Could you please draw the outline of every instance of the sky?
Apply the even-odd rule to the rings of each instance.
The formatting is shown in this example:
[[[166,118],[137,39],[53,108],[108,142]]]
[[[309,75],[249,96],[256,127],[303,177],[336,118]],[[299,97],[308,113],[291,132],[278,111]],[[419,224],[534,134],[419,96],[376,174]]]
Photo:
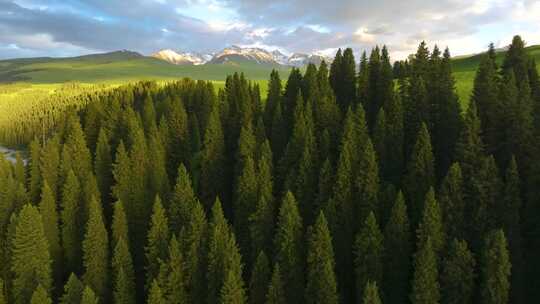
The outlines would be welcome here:
[[[402,59],[414,52],[418,44],[424,39],[430,46],[449,47],[453,56],[482,52],[492,41],[498,48],[509,44],[513,35],[520,34],[529,45],[540,44],[540,0],[311,0],[0,0],[0,59],[45,56],[60,57],[127,49],[146,55],[165,48],[183,51],[214,52],[231,45],[264,47],[269,50],[278,49],[286,53],[299,52],[313,52],[331,55],[339,48],[351,47],[358,53],[378,45],[387,45],[393,59]]]

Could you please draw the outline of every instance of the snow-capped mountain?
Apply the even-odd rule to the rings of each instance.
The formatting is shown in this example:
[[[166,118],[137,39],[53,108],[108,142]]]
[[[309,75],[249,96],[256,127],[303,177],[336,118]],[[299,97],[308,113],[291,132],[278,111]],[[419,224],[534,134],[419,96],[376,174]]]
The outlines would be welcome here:
[[[221,64],[231,62],[243,61],[254,62],[258,64],[274,64],[278,63],[275,59],[272,53],[263,49],[259,48],[244,48],[237,46],[231,46],[214,55],[213,59],[208,63],[217,64]]]
[[[200,65],[206,63],[212,59],[212,55],[206,54],[202,54],[186,52],[184,53],[180,52],[180,53],[169,49],[165,49],[155,53],[150,56],[152,57],[166,61],[173,64],[182,65]]]
[[[332,58],[316,54],[294,53],[288,59],[288,65],[297,67],[301,67],[307,65],[311,63],[316,65],[320,65],[321,64],[323,60],[327,63],[331,63],[333,59]]]
[[[232,46],[226,48],[219,52],[214,54],[205,54],[186,52],[178,52],[168,49],[160,51],[151,55],[151,56],[168,62],[173,64],[182,65],[220,64],[225,64],[251,62],[257,64],[290,66],[301,67],[312,63],[318,65],[324,60],[329,64],[333,59],[319,54],[313,54],[295,53],[289,56],[285,55],[279,50],[269,51],[261,48]]]

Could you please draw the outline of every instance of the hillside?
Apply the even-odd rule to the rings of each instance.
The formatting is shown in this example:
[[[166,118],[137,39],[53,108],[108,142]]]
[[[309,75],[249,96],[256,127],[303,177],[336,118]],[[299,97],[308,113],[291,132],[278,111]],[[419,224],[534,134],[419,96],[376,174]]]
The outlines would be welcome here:
[[[479,65],[482,55],[481,53],[469,56],[462,56],[453,60],[453,70],[456,81],[456,88],[462,104],[463,106],[468,102],[472,89],[476,70]],[[535,59],[538,67],[540,63],[540,45],[536,45],[525,48],[531,58]],[[505,51],[497,52],[497,62],[501,64],[506,53]]]
[[[216,64],[206,65],[174,65],[158,59],[143,56],[134,52],[120,51],[110,53],[68,58],[39,58],[4,60],[0,62],[0,83],[19,82],[28,82],[36,84],[47,84],[74,81],[86,83],[121,83],[140,80],[169,80],[187,77],[198,79],[217,81],[223,81],[227,75],[237,72],[242,72],[249,78],[253,80],[260,80],[267,79],[272,68],[277,68],[285,74],[290,69],[285,67],[265,65],[260,65],[248,62],[242,63]]]

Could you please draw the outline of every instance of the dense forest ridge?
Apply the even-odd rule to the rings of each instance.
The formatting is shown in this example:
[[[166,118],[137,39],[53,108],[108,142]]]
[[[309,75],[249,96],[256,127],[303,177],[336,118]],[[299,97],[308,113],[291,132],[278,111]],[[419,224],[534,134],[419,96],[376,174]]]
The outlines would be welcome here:
[[[483,57],[476,74],[470,106],[462,113],[454,88],[449,51],[428,50],[423,42],[396,81],[386,47],[373,49],[370,55],[362,55],[358,72],[351,48],[338,52],[330,67],[309,65],[304,73],[293,68],[284,86],[277,71],[271,73],[266,100],[263,104],[259,87],[238,73],[227,78],[224,88],[216,93],[212,83],[186,79],[161,86],[153,82],[141,82],[87,95],[83,106],[68,111],[45,136],[37,125],[22,126],[40,135],[30,143],[30,161],[26,167],[18,155],[16,165],[0,159],[1,290],[0,303],[372,303],[533,303],[539,297],[540,275],[540,191],[537,186],[540,179],[540,82],[534,61],[527,56],[521,37],[515,36],[501,66],[492,47]]]

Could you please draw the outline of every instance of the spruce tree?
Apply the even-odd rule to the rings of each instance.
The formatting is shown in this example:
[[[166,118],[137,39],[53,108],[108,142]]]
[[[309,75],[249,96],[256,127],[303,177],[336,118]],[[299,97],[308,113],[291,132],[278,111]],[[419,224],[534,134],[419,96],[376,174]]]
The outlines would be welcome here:
[[[64,251],[64,256],[66,260],[67,271],[71,271],[78,272],[81,268],[82,262],[81,258],[82,254],[82,243],[84,222],[81,217],[80,188],[80,184],[72,170],[68,174],[67,179],[64,185],[61,206],[61,223],[62,243]]]
[[[59,199],[60,184],[59,186],[60,162],[60,157],[59,136],[54,136],[53,138],[48,140],[41,151],[39,167],[41,174],[43,182],[47,182],[52,192],[55,199]],[[30,178],[32,178],[32,168],[31,166],[30,174]],[[32,192],[31,185],[29,190],[31,194]]]
[[[135,303],[135,278],[132,260],[128,245],[124,239],[120,237],[116,242],[113,255],[112,264],[113,283],[114,289],[113,296],[115,300],[115,303],[131,304]]]
[[[466,235],[466,208],[463,190],[463,177],[459,163],[454,163],[450,168],[446,176],[443,180],[438,195],[438,201],[440,205],[445,231],[449,239],[458,238],[464,238]]]
[[[30,302],[32,304],[51,304],[52,302],[51,298],[49,296],[47,291],[40,285],[39,284],[33,293]]]
[[[523,271],[522,267],[523,263],[521,234],[520,223],[520,211],[522,206],[519,175],[516,161],[513,156],[506,172],[504,187],[503,202],[500,206],[499,217],[500,223],[507,237],[510,256],[510,261],[512,266],[510,298],[512,302],[521,302],[522,279]]]
[[[39,201],[40,191],[42,186],[41,183],[42,176],[40,168],[40,162],[41,146],[36,138],[29,144],[30,156],[30,163],[29,165],[30,169],[29,193],[31,201],[35,202]]]
[[[481,293],[481,303],[499,304],[508,303],[509,297],[510,283],[511,265],[508,251],[506,238],[502,230],[495,230],[488,233],[486,236],[482,253],[480,293]]]
[[[169,238],[169,234],[168,219],[160,199],[157,195],[153,206],[153,210],[150,225],[150,229],[147,235],[147,244],[145,247],[145,254],[147,263],[146,266],[146,288],[150,290],[152,282],[157,278],[161,261],[166,260]]]
[[[379,185],[379,169],[375,152],[371,140],[368,138],[361,155],[359,161],[358,171],[356,179],[355,188],[356,193],[355,198],[357,201],[357,219],[361,222],[368,216],[370,212],[377,214],[379,209],[378,203]]]
[[[249,227],[249,218],[254,213],[257,203],[257,193],[258,187],[254,161],[249,155],[244,161],[244,166],[237,180],[237,187],[235,193],[236,200],[234,206],[234,226],[235,230],[241,250],[243,256],[247,258],[251,258],[250,247],[251,247],[251,243]]]
[[[85,272],[83,276],[83,282],[95,291],[97,296],[103,298],[107,296],[110,278],[109,271],[109,243],[108,234],[103,220],[103,216],[101,206],[97,199],[94,198],[91,203],[85,237],[83,243],[83,261]]]
[[[242,277],[235,274],[235,272],[232,268],[227,274],[220,293],[220,303],[225,304],[242,304],[247,303],[247,300],[243,286]]]
[[[309,231],[307,254],[307,275],[306,296],[305,298],[307,303],[338,303],[339,298],[337,290],[337,283],[334,268],[335,268],[334,255],[332,244],[332,240],[326,219],[322,211],[318,217],[314,225]]]
[[[274,267],[270,283],[268,287],[268,291],[267,291],[265,304],[283,304],[287,303],[287,299],[285,295],[285,292],[281,275],[280,268],[277,262]]]
[[[188,301],[185,283],[185,269],[184,258],[179,243],[174,235],[173,236],[169,244],[168,253],[168,260],[166,261],[168,270],[167,276],[165,284],[168,303],[177,304],[185,303]]]
[[[199,191],[200,193],[200,197],[207,210],[209,210],[211,204],[216,197],[217,196],[223,196],[225,184],[223,171],[225,167],[225,145],[223,131],[219,115],[219,110],[215,105],[209,117],[209,121],[204,134],[203,148],[201,154],[201,171]]]
[[[411,207],[409,211],[411,216],[411,222],[414,228],[420,219],[423,208],[423,203],[425,196],[429,189],[433,186],[435,181],[434,170],[434,162],[431,145],[430,136],[426,125],[423,123],[418,134],[417,140],[412,152],[411,157],[408,163],[404,182],[405,186],[405,193]]]
[[[71,273],[67,282],[64,287],[64,292],[60,300],[60,304],[65,304],[80,303],[81,301],[83,291],[84,287],[81,281],[77,277],[74,273]]]
[[[102,194],[101,200],[106,204],[103,205],[108,206],[110,201],[110,191],[112,184],[113,177],[111,171],[112,173],[112,158],[111,149],[109,141],[109,136],[103,127],[99,133],[97,145],[95,153],[94,165],[94,169],[98,185],[99,192]],[[111,209],[106,210],[106,214],[110,217]]]
[[[89,286],[86,286],[83,291],[81,301],[80,303],[83,304],[98,304],[99,300],[99,298]]]
[[[303,244],[303,228],[302,220],[300,216],[296,200],[291,192],[287,192],[284,197],[279,212],[276,230],[274,236],[275,261],[280,264],[283,269],[287,269],[287,272],[282,274],[283,276],[284,291],[287,299],[294,301],[300,301],[303,297],[299,291],[304,290],[304,275],[303,271],[304,267]]]
[[[438,278],[439,274],[438,269],[438,263],[436,254],[432,246],[431,240],[429,238],[422,243],[424,244],[419,244],[416,254],[414,256],[414,272],[410,297],[410,301],[414,304],[419,304],[423,303],[428,304],[436,304],[440,302],[440,294]]]
[[[357,296],[360,300],[364,293],[364,288],[368,281],[372,281],[381,282],[383,274],[383,235],[380,231],[373,212],[371,212],[365,220],[363,226],[358,234],[354,245],[355,249],[355,263],[356,285]]]
[[[271,271],[269,261],[264,251],[260,251],[254,264],[253,269],[251,273],[251,277],[249,287],[249,302],[254,304],[261,303],[265,303],[267,289],[270,283],[271,275]]]
[[[191,178],[185,166],[181,164],[178,169],[176,184],[173,190],[172,197],[168,210],[170,225],[170,231],[173,233],[179,233],[182,227],[184,227],[188,220],[190,213],[196,202],[196,197],[192,187]]]
[[[160,287],[157,281],[154,279],[149,290],[148,298],[147,303],[150,304],[157,304],[166,303],[166,300]]]
[[[111,227],[111,237],[112,235],[111,244],[111,248],[116,248],[118,242],[122,238],[129,246],[129,231],[128,224],[122,201],[117,201],[114,205],[113,209],[114,209]]]
[[[42,218],[37,208],[28,204],[22,208],[18,217],[14,236],[11,243],[11,250],[12,254],[11,263],[11,270],[13,274],[12,288],[11,292],[15,303],[29,303],[33,292],[39,284],[47,291],[51,290],[52,285],[51,270],[51,261],[49,252],[49,248],[43,225]]]
[[[446,237],[443,225],[440,205],[435,198],[435,194],[433,188],[431,188],[426,195],[423,214],[420,222],[416,231],[418,246],[422,247],[425,242],[429,239],[431,240],[431,245],[436,255],[438,255],[444,247],[446,243]]]
[[[52,262],[52,269],[55,284],[60,284],[62,273],[61,271],[63,263],[62,262],[62,248],[60,244],[60,239],[59,222],[56,201],[53,193],[48,185],[46,179],[43,184],[43,188],[41,192],[41,200],[39,206],[40,213],[42,217],[44,231],[49,248],[49,252]]]
[[[391,210],[390,217],[385,227],[384,234],[384,269],[383,288],[386,299],[391,303],[398,303],[406,301],[409,287],[409,281],[411,268],[410,257],[412,250],[410,225],[407,214],[407,207],[402,192],[400,191]]]
[[[462,303],[464,304],[473,303],[475,280],[475,269],[476,263],[473,254],[469,249],[466,242],[455,239],[450,243],[447,256],[442,262],[441,285],[442,303],[449,304],[455,304]]]
[[[364,290],[362,303],[365,304],[380,304],[382,303],[379,295],[377,284],[378,283],[374,282],[368,281]]]

